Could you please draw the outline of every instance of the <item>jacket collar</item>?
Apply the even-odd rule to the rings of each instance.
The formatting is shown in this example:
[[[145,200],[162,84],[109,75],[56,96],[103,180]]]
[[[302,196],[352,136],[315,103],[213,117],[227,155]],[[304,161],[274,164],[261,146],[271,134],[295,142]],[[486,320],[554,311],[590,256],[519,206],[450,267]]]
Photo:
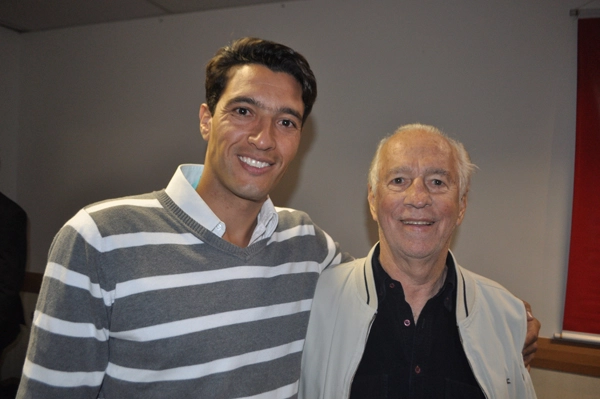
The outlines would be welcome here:
[[[456,291],[457,295],[456,304],[456,315],[457,323],[459,323],[468,317],[473,311],[475,303],[476,293],[475,289],[476,285],[472,275],[468,273],[457,263],[455,258],[451,251],[449,251],[450,255],[452,258],[456,267],[457,281],[457,287]]]
[[[357,285],[357,291],[365,303],[376,310],[378,305],[377,294],[372,267],[372,259],[374,255],[379,253],[379,241],[371,249],[366,258],[356,260],[360,263],[354,268],[353,273],[355,281]]]
[[[359,262],[353,270],[354,279],[357,286],[357,291],[365,303],[376,310],[378,305],[377,294],[372,267],[372,260],[379,252],[379,241],[371,249],[367,257],[356,261]],[[472,313],[475,302],[475,283],[472,276],[464,271],[464,270],[458,263],[450,250],[449,255],[454,263],[457,277],[456,293],[457,297],[456,302],[456,314],[457,322],[464,320]]]

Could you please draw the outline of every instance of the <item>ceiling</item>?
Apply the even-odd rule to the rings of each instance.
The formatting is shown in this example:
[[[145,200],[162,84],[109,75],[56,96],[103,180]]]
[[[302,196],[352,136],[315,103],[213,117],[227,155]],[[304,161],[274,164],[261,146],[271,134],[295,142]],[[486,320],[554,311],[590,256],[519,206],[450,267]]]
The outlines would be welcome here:
[[[22,33],[110,22],[162,16],[208,10],[212,9],[236,7],[266,3],[277,3],[283,0],[0,0],[0,26]]]

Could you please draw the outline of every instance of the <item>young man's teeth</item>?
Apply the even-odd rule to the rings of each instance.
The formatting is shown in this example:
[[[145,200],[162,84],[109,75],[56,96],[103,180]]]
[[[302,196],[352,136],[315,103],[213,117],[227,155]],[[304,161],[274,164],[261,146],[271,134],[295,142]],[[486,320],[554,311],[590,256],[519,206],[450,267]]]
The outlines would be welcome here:
[[[257,161],[257,160],[251,158],[245,157],[239,157],[240,160],[245,163],[253,167],[259,168],[263,168],[268,166],[269,164],[266,162]]]

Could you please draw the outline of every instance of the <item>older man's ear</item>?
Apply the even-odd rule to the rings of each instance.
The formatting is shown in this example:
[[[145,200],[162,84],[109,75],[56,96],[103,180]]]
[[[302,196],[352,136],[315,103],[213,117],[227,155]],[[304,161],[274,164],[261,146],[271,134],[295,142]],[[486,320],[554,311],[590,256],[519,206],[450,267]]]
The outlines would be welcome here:
[[[466,211],[468,201],[467,199],[468,197],[466,192],[461,198],[459,201],[460,202],[459,207],[459,213],[457,221],[456,226],[459,226],[462,222],[464,218]]]
[[[376,209],[374,201],[375,201],[375,197],[371,185],[368,185],[368,200],[370,212],[373,219],[376,223],[378,221]]]

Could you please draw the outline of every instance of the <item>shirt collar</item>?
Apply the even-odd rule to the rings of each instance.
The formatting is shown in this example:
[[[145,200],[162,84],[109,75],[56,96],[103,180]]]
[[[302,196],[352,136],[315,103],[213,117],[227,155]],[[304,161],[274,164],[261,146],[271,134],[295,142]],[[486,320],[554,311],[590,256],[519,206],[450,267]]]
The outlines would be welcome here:
[[[222,238],[226,230],[226,226],[210,208],[202,198],[195,190],[200,180],[204,167],[203,165],[189,164],[179,165],[165,191],[177,206],[205,228]],[[254,243],[262,239],[271,237],[277,226],[278,222],[278,216],[275,207],[269,197],[263,204],[257,218],[257,224],[250,241],[249,245]]]
[[[455,307],[455,295],[457,279],[456,268],[452,257],[449,251],[446,260],[447,272],[446,277],[442,287],[436,296],[442,295],[444,296],[443,305],[448,311],[453,312]],[[372,265],[376,289],[377,290],[378,300],[380,303],[385,300],[386,292],[386,287],[390,282],[394,281],[383,268],[379,260],[379,253],[380,249],[378,244],[372,256]]]

